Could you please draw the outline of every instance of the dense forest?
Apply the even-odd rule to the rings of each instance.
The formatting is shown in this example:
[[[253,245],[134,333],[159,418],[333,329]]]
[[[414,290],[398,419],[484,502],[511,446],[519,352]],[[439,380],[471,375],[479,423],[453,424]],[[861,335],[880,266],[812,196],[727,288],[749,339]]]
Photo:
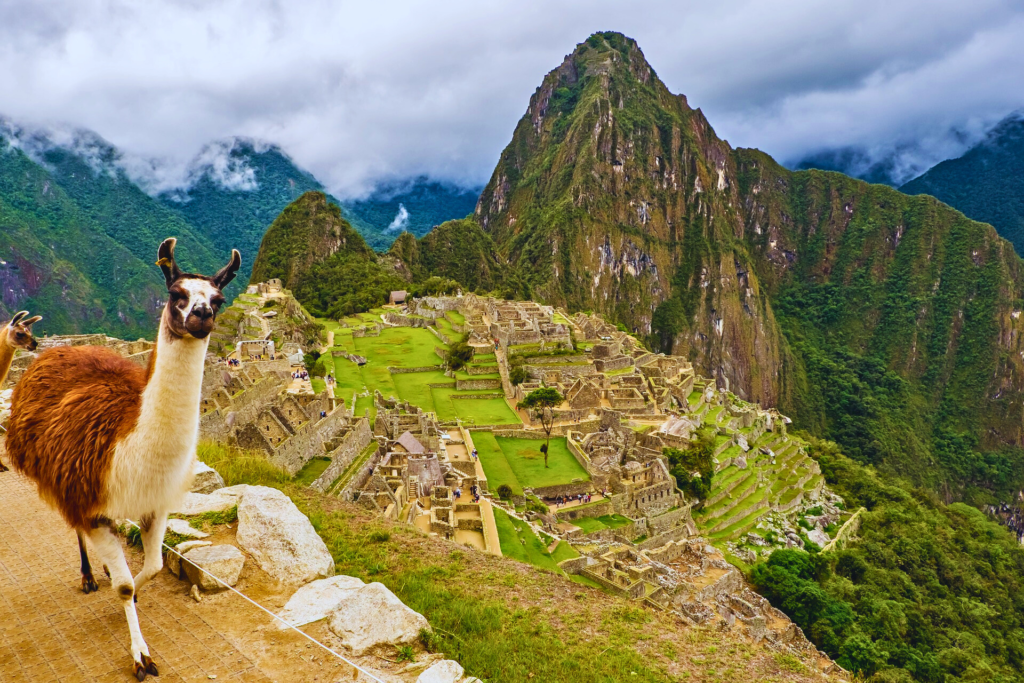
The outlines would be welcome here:
[[[881,479],[873,470],[842,455],[836,444],[808,437],[810,454],[818,461],[830,487],[844,498],[850,512],[863,507],[857,541],[837,552],[778,550],[764,563],[753,567],[749,577],[758,590],[802,627],[811,641],[845,667],[879,682],[915,680],[930,683],[961,681],[1011,682],[1024,681],[1024,550],[1013,534],[964,503],[943,504],[934,493]]]

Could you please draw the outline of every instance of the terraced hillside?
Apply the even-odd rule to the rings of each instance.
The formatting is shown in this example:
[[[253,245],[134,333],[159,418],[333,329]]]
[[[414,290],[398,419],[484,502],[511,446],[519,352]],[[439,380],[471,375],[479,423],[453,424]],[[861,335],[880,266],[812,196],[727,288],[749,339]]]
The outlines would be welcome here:
[[[784,435],[768,432],[756,442],[748,453],[744,454],[736,444],[723,451],[719,458],[713,489],[703,508],[693,515],[700,529],[716,544],[739,540],[754,529],[762,517],[771,512],[789,512],[800,506],[808,496],[821,491],[824,481],[816,462],[806,455],[803,443],[798,439]]]

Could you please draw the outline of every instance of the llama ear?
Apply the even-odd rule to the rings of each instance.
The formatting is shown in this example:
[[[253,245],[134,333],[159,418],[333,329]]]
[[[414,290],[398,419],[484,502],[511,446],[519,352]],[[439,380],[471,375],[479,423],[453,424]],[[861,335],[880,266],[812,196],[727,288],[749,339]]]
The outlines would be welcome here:
[[[172,237],[165,240],[160,246],[158,250],[158,259],[156,262],[161,268],[165,277],[166,285],[168,288],[180,277],[182,273],[176,263],[174,256],[174,251],[177,239]]]
[[[223,290],[234,278],[241,265],[241,259],[239,251],[233,248],[231,259],[227,265],[225,266],[212,277],[213,282],[219,289]]]
[[[29,312],[24,310],[15,314],[8,325],[12,327],[19,323],[23,318],[29,314]]]
[[[42,320],[42,315],[37,315],[30,318],[23,320],[21,324],[26,327],[30,327],[41,320]]]

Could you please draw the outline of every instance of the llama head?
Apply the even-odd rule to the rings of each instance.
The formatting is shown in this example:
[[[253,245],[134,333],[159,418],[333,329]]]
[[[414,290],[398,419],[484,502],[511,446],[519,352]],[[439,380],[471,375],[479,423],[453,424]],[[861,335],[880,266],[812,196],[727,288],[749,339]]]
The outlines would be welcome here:
[[[159,246],[157,263],[163,271],[169,296],[163,315],[162,324],[174,338],[205,339],[212,331],[219,308],[225,301],[222,291],[234,278],[241,265],[240,253],[234,249],[229,263],[212,276],[207,276],[182,272],[176,263],[174,256],[176,238],[168,238]]]
[[[31,330],[31,326],[43,318],[39,315],[28,318],[28,311],[19,311],[12,319],[2,330],[3,338],[6,344],[12,347],[25,349],[29,351],[34,351],[37,347],[37,341],[33,336]]]

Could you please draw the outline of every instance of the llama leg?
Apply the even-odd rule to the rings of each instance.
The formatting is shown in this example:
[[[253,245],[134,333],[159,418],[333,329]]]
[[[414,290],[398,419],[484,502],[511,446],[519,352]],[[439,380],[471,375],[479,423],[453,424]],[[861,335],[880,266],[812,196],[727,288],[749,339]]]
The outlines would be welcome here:
[[[145,559],[144,566],[134,578],[134,586],[137,602],[137,595],[142,586],[160,571],[163,565],[162,554],[162,546],[165,533],[167,518],[166,514],[151,514],[143,517],[140,521],[141,536],[145,553]]]
[[[113,587],[121,597],[131,637],[131,650],[134,663],[133,672],[138,681],[143,681],[147,674],[158,675],[158,670],[149,655],[149,650],[142,635],[134,601],[134,582],[119,540],[111,528],[106,524],[99,521],[89,533],[90,540],[99,558],[110,570]]]
[[[94,579],[85,544],[84,536],[82,530],[77,530],[77,534],[80,553],[82,582],[82,591],[87,594],[98,590],[98,585]]]

